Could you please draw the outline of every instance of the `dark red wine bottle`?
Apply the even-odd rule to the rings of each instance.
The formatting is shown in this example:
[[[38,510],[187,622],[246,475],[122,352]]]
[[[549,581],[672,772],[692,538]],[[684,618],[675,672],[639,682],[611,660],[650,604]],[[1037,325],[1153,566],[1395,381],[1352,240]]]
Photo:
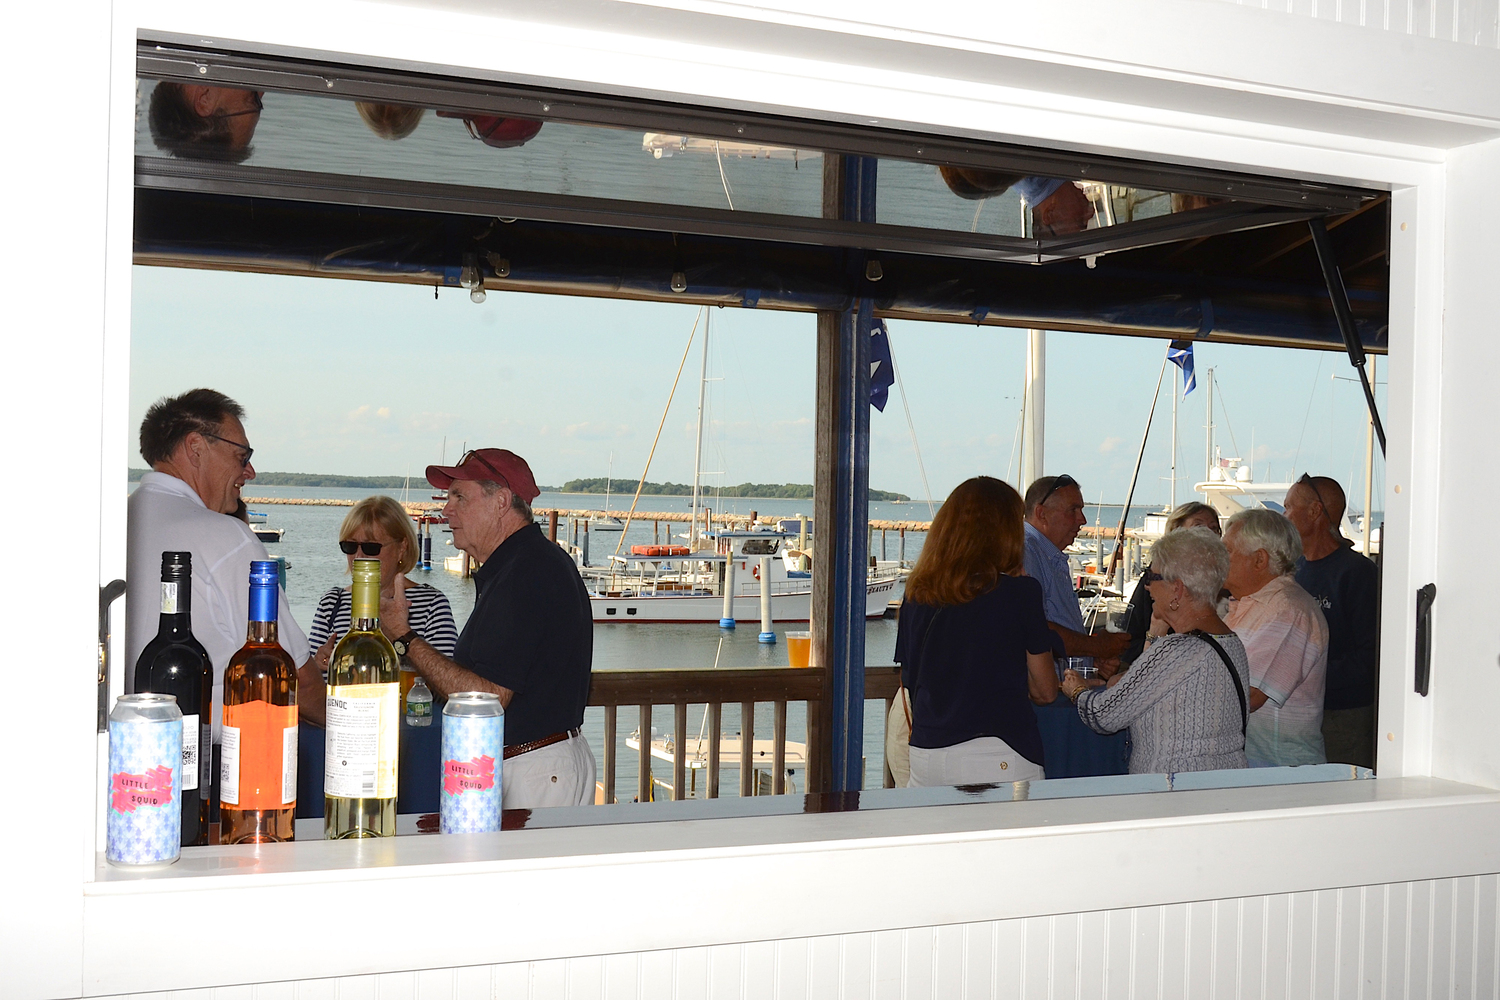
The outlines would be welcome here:
[[[136,664],[135,692],[175,695],[183,718],[182,761],[182,847],[207,845],[211,782],[212,740],[212,663],[206,651],[191,632],[191,553],[168,551],[162,553],[160,618],[158,634],[144,649]]]

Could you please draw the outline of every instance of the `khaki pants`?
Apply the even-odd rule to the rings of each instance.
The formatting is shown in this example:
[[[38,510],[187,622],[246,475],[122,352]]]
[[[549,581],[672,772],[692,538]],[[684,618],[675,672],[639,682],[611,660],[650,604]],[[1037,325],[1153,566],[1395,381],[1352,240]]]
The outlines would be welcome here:
[[[503,761],[501,772],[502,790],[502,805],[503,809],[590,805],[595,802],[596,762],[587,740],[581,735]]]

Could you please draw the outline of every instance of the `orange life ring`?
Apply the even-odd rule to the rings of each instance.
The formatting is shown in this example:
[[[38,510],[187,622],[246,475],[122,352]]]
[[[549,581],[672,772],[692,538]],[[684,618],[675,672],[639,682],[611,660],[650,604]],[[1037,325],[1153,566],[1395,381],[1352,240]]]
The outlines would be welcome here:
[[[755,563],[753,569],[753,577],[757,580],[759,580],[761,576],[759,563]]]

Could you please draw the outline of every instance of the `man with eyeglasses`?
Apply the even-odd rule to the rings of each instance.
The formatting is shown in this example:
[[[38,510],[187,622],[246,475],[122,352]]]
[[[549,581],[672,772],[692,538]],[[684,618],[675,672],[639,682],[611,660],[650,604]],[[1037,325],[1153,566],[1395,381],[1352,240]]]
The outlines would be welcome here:
[[[1346,503],[1344,491],[1334,479],[1304,474],[1285,495],[1284,514],[1297,530],[1303,544],[1303,558],[1298,562],[1295,580],[1320,605],[1328,626],[1328,653],[1322,729],[1328,761],[1373,767],[1375,758],[1375,713],[1379,628],[1379,570],[1373,561],[1355,551],[1340,531]]]
[[[467,452],[455,467],[428,466],[427,481],[449,493],[443,510],[453,534],[453,544],[481,564],[474,576],[476,601],[450,659],[409,629],[401,576],[395,596],[381,601],[381,627],[440,697],[459,691],[482,691],[496,694],[505,708],[502,802],[505,809],[593,804],[595,797],[596,761],[580,730],[591,680],[593,618],[587,591],[571,558],[540,531],[529,505],[540,493],[526,461],[508,450],[488,448]]]
[[[1044,476],[1031,484],[1025,495],[1025,572],[1042,585],[1045,616],[1057,638],[1054,644],[1056,656],[1092,657],[1102,677],[1111,677],[1119,667],[1119,658],[1131,641],[1129,633],[1087,634],[1065,550],[1075,539],[1086,520],[1083,496],[1078,482],[1070,475]],[[1034,706],[1043,740],[1048,778],[1127,773],[1128,749],[1126,732],[1100,736],[1082,723],[1072,702],[1061,694],[1051,706]]]
[[[262,91],[163,81],[154,86],[149,100],[147,118],[153,141],[159,149],[178,157],[239,163],[250,156],[250,147],[262,110]]]
[[[230,658],[245,643],[250,562],[269,558],[263,544],[235,514],[243,484],[255,477],[240,404],[220,392],[202,388],[157,401],[148,409],[140,427],[140,452],[151,468],[128,500],[127,559],[126,685],[133,689],[135,663],[146,644],[156,635],[159,623],[161,558],[164,551],[190,551],[192,558],[192,631],[212,659],[214,676],[214,742],[218,743],[223,674]],[[284,590],[280,593],[278,639],[297,665],[309,660],[308,640],[292,617]]]

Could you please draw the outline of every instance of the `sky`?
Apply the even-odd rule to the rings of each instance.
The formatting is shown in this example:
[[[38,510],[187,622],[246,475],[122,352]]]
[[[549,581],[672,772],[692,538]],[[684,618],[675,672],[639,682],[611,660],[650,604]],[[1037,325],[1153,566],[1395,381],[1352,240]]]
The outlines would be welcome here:
[[[507,447],[526,458],[543,486],[608,474],[632,483],[642,474],[690,336],[692,343],[647,478],[691,483],[704,310],[694,306],[493,291],[478,305],[463,290],[402,284],[136,266],[133,283],[130,425],[137,427],[151,401],[202,385],[221,390],[247,408],[245,425],[261,471],[420,477],[426,464],[456,459],[465,445]],[[981,473],[1015,480],[1026,345],[1025,330],[892,320],[890,338],[905,397],[894,386],[885,412],[872,412],[870,487],[939,500],[964,479]],[[1364,398],[1346,357],[1336,353],[1198,343],[1198,388],[1178,405],[1178,502],[1205,473],[1205,369],[1216,369],[1216,441],[1222,454],[1254,461],[1256,481],[1284,480],[1307,471],[1337,478],[1360,507],[1366,432]],[[705,486],[813,481],[815,317],[811,314],[711,308],[702,470]],[[1167,343],[1155,339],[1050,332],[1048,336],[1044,472],[1073,474],[1089,501],[1124,501]],[[1174,368],[1168,368],[1145,452],[1134,502],[1157,506],[1168,501]],[[1385,406],[1383,357],[1376,399]],[[1377,446],[1375,490],[1384,483]]]

